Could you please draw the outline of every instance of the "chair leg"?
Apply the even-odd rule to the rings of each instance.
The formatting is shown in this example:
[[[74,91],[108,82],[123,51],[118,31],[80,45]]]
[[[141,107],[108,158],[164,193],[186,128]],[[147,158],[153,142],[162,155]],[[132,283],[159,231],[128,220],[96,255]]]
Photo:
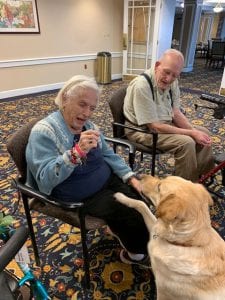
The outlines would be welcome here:
[[[83,253],[84,263],[85,281],[85,285],[87,289],[90,289],[90,277],[89,262],[89,258],[87,244],[87,237],[85,225],[85,214],[83,211],[82,206],[78,211],[80,223],[81,238]]]
[[[222,183],[224,187],[225,185],[225,168],[222,168],[221,172],[222,174]]]
[[[113,150],[115,154],[116,153],[117,147],[114,142],[113,146]]]
[[[155,174],[155,169],[156,153],[156,148],[157,144],[158,136],[157,134],[153,134],[153,145],[152,150],[153,148],[152,155],[152,162],[151,171],[151,175],[154,176]]]
[[[129,165],[132,170],[134,169],[135,155],[134,153],[129,153]]]
[[[37,246],[34,230],[32,222],[32,218],[31,217],[29,205],[28,201],[29,201],[28,197],[24,194],[22,194],[22,198],[25,212],[30,235],[33,249],[34,253],[35,259],[37,266],[40,266],[40,259]]]

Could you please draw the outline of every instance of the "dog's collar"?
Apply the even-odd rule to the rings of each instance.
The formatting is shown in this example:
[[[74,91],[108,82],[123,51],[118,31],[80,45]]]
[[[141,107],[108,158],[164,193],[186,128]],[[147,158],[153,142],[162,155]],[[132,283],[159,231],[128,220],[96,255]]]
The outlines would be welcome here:
[[[140,191],[140,195],[143,201],[148,205],[149,205],[149,200],[151,200],[147,197],[141,192]]]
[[[150,198],[146,196],[145,196],[143,192],[140,192],[140,195],[143,201],[149,206],[150,202],[153,206],[154,204]]]
[[[189,244],[174,242],[168,242],[171,244],[177,246],[186,247],[190,247],[190,245]]]

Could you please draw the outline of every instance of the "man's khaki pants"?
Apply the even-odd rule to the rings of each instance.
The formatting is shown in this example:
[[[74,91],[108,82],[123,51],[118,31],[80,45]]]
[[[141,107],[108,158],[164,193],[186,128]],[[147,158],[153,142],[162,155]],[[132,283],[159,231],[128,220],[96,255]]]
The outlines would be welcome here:
[[[158,134],[157,148],[165,152],[170,153],[174,155],[175,163],[175,173],[174,175],[182,177],[193,182],[197,182],[201,175],[206,173],[214,167],[214,161],[211,147],[202,146],[197,144],[192,138],[186,135],[174,134]],[[152,135],[138,132],[128,132],[127,136],[129,140],[138,142],[147,146],[152,144]],[[195,126],[195,128],[204,132],[210,135],[208,130],[203,127],[199,126]]]

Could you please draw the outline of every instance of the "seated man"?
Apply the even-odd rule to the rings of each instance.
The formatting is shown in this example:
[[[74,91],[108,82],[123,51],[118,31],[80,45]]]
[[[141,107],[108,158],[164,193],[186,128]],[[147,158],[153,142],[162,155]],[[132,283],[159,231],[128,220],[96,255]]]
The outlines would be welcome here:
[[[85,202],[86,214],[101,218],[106,222],[111,230],[120,240],[123,245],[130,252],[121,251],[121,260],[125,262],[131,262],[130,258],[139,262],[144,259],[147,252],[147,244],[149,235],[142,217],[137,211],[121,204],[114,199],[114,193],[119,191],[133,198],[140,198],[140,182],[132,171],[118,155],[113,152],[112,148],[108,146],[103,136],[95,125],[89,120],[96,108],[99,96],[99,88],[93,79],[85,76],[73,76],[59,92],[55,100],[59,109],[35,124],[31,132],[26,150],[27,170],[27,184],[36,188],[44,193],[62,201],[71,202]]]
[[[129,83],[124,103],[124,113],[127,124],[131,123],[159,133],[158,138],[157,148],[166,152],[173,154],[175,159],[175,175],[196,182],[200,176],[210,170],[214,165],[211,144],[211,140],[208,130],[202,127],[198,126],[193,127],[188,120],[180,110],[180,93],[178,85],[178,80],[184,64],[184,59],[182,53],[174,49],[170,49],[165,51],[161,58],[155,63],[154,67],[146,71],[147,79],[141,74]],[[129,139],[143,144],[147,146],[152,144],[152,135],[126,130],[126,133]]]

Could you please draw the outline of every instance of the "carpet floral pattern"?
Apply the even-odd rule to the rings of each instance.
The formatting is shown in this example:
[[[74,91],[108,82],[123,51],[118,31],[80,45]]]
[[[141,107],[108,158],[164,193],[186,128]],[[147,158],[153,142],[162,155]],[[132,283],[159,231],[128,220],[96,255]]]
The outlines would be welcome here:
[[[122,263],[119,257],[121,247],[117,239],[108,234],[105,227],[95,231],[89,231],[88,242],[90,256],[91,278],[91,291],[86,291],[82,288],[83,270],[82,248],[80,238],[79,230],[57,220],[33,211],[32,215],[36,233],[38,246],[42,263],[41,271],[35,266],[33,253],[30,240],[26,241],[31,259],[31,267],[37,272],[53,300],[61,299],[86,300],[90,299],[121,300],[127,299],[132,300],[136,299],[140,300],[155,299],[155,291],[154,278],[150,269],[137,265],[130,265]],[[1,117],[0,128],[1,132],[0,141],[0,189],[1,187],[0,210],[10,214],[14,214],[16,221],[15,227],[26,223],[22,203],[18,203],[18,196],[16,191],[11,185],[11,179],[17,177],[17,172],[15,166],[7,152],[5,144],[7,137],[23,124],[35,117],[44,116],[55,110],[54,99],[56,91],[18,98],[0,102],[0,113]],[[211,109],[201,107],[195,110],[194,104],[204,105],[209,104],[199,98],[199,94],[204,93],[218,94],[223,72],[217,69],[207,70],[200,59],[196,61],[195,71],[187,74],[182,74],[180,82],[181,90],[182,105],[186,112],[187,117],[191,120],[194,125],[202,125],[208,128],[212,133],[214,153],[224,152],[225,136],[224,120],[216,120]],[[112,136],[112,130],[111,126],[112,118],[107,102],[112,92],[127,83],[117,81],[109,85],[101,86],[102,90],[100,102],[92,119],[106,136]],[[225,239],[225,204],[223,198],[215,198],[214,205],[210,211],[213,225],[220,235]],[[163,176],[173,173],[174,165],[173,157],[168,154],[157,157],[157,176]],[[137,154],[135,169],[141,173],[149,173],[151,160],[146,154],[142,162]],[[225,197],[225,190],[221,183],[221,176],[219,172],[215,180],[214,187]],[[120,153],[126,160],[126,153],[121,148]]]

